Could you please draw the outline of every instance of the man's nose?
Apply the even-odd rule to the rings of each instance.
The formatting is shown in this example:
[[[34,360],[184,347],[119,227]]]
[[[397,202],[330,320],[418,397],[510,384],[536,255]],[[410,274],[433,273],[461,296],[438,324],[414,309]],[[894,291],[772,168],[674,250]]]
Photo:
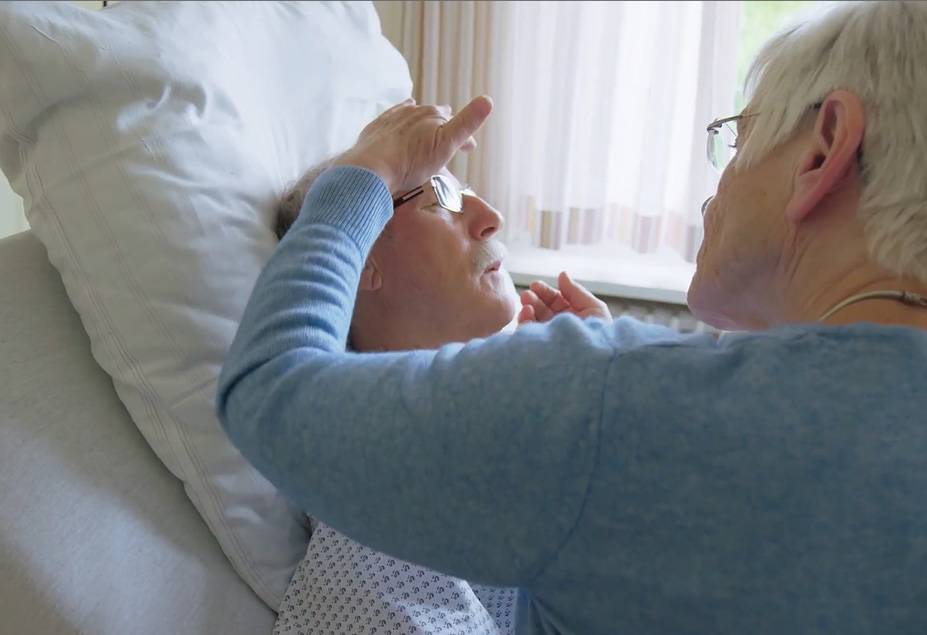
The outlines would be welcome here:
[[[500,213],[480,197],[473,195],[466,195],[464,199],[464,218],[468,225],[468,230],[472,238],[476,240],[487,240],[503,228],[504,220]]]

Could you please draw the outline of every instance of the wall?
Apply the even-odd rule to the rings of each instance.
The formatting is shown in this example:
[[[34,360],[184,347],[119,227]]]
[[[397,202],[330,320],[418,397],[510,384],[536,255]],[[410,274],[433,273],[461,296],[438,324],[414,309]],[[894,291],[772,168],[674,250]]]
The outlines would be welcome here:
[[[379,15],[381,23],[381,29],[383,33],[397,49],[400,49],[403,17],[403,8],[404,2],[397,0],[374,0],[373,3]]]

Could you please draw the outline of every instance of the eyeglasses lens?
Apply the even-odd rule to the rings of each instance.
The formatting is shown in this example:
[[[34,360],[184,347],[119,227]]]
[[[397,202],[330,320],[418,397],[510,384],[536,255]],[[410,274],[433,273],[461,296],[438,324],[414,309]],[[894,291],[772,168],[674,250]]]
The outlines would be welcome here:
[[[448,179],[440,174],[432,178],[432,185],[434,189],[438,203],[442,207],[452,212],[460,213],[462,210],[462,195],[460,190]]]

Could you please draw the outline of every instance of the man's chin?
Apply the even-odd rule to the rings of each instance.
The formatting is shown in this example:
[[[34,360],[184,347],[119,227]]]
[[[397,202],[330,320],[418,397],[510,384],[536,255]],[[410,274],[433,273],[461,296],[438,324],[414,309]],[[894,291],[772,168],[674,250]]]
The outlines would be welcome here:
[[[498,331],[502,330],[514,320],[517,314],[519,302],[518,297],[513,284],[511,294],[506,293],[496,296],[497,300],[497,304],[495,324],[497,325],[494,331]]]
[[[512,283],[509,289],[498,289],[485,293],[484,302],[474,303],[473,310],[479,310],[485,318],[479,321],[482,332],[474,337],[485,337],[504,330],[513,324],[517,313],[519,302],[515,288]]]
[[[518,295],[510,275],[503,267],[498,270],[484,273],[473,281],[472,293],[460,308],[468,313],[466,321],[471,332],[467,334],[469,338],[486,337],[501,331],[512,322],[516,315],[520,304]]]
[[[503,278],[502,285],[500,292],[500,297],[505,307],[506,320],[506,324],[514,319],[520,307],[520,301],[519,296],[509,272],[502,268],[501,273]]]

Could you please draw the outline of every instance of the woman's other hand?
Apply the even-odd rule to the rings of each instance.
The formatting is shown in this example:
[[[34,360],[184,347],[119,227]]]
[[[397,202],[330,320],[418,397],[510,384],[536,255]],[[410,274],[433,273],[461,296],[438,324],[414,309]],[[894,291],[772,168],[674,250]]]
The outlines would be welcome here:
[[[546,322],[562,312],[571,313],[583,319],[592,317],[608,320],[612,318],[606,304],[591,293],[586,288],[572,280],[566,272],[561,272],[558,278],[558,290],[541,281],[532,282],[528,290],[523,291],[521,295],[522,308],[517,316],[519,325],[531,322]]]

